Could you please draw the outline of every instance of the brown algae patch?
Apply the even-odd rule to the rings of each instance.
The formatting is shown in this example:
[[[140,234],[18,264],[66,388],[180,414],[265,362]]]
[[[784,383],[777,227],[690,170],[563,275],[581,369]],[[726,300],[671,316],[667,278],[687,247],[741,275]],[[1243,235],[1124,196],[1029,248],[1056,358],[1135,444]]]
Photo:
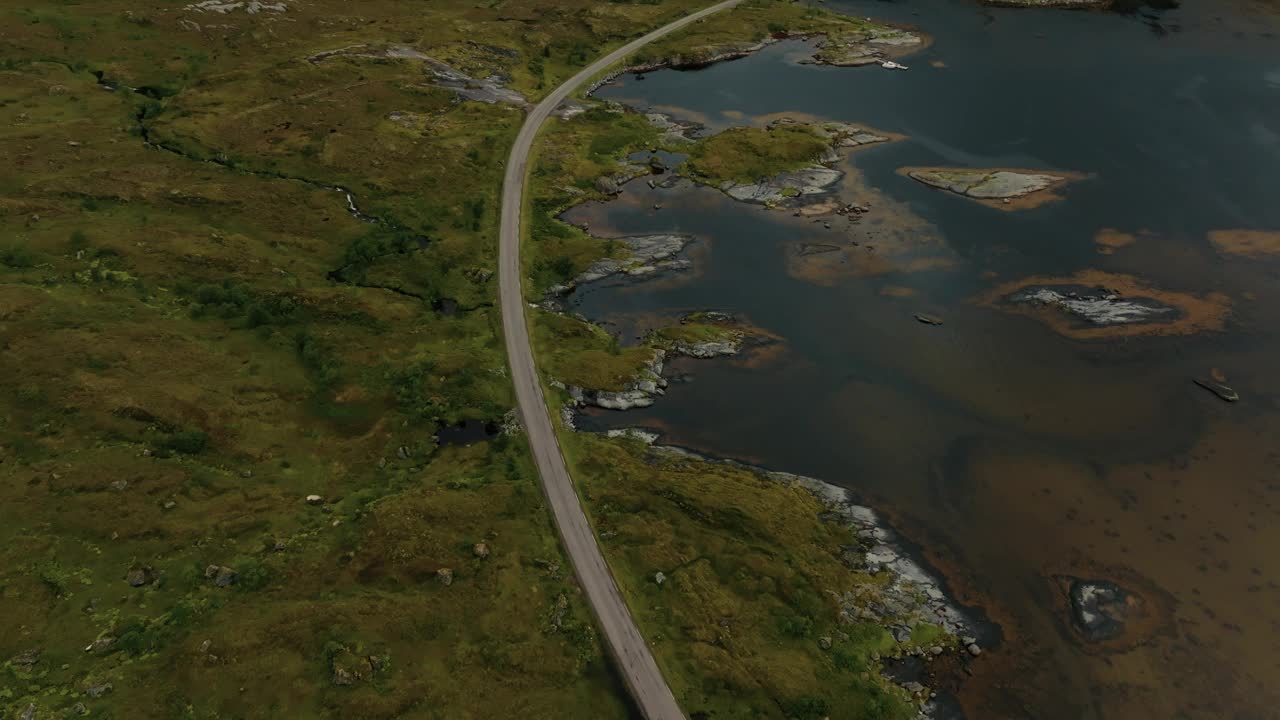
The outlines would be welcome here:
[[[1123,232],[1113,228],[1104,228],[1095,235],[1094,241],[1100,254],[1111,255],[1118,249],[1134,244],[1138,238],[1133,234]],[[1141,234],[1146,234],[1146,231],[1141,231]]]
[[[834,196],[841,198],[854,197],[867,212],[831,218],[830,230],[793,244],[787,256],[787,271],[792,277],[818,285],[831,286],[850,279],[947,269],[955,265],[956,261],[938,229],[906,204],[893,199],[868,183],[850,159],[846,158],[838,167],[845,175]]]
[[[896,298],[907,298],[915,296],[917,292],[914,288],[902,286],[890,285],[882,287],[878,292],[882,296]]]
[[[1210,231],[1208,235],[1211,244],[1221,253],[1254,258],[1259,258],[1270,255],[1280,254],[1280,231],[1271,231],[1236,229]]]
[[[975,299],[978,305],[1036,318],[1061,335],[1080,340],[1120,337],[1166,335],[1183,335],[1222,330],[1231,306],[1230,298],[1217,292],[1202,296],[1153,288],[1135,277],[1094,270],[1086,270],[1067,277],[1035,276],[1000,285]]]
[[[1014,168],[998,168],[976,169],[945,167],[904,167],[897,170],[899,174],[935,188],[951,192],[991,207],[1009,211],[1031,209],[1063,198],[1058,193],[1066,184],[1086,178],[1082,173]]]

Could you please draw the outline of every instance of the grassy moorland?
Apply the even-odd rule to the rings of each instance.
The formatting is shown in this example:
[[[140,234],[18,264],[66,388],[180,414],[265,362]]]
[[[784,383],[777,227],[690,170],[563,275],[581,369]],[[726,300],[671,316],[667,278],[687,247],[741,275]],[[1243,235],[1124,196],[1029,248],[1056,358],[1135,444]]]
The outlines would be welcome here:
[[[267,3],[48,2],[9,4],[0,13],[0,158],[0,448],[0,707],[4,715],[185,718],[322,717],[620,717],[627,713],[550,525],[520,437],[441,447],[435,433],[464,420],[498,423],[512,405],[494,301],[496,201],[506,151],[524,114],[516,104],[463,101],[431,76],[425,54],[473,77],[503,76],[532,100],[604,50],[701,3],[534,2],[506,4],[314,1]],[[362,216],[354,216],[337,185],[350,191]]]
[[[651,450],[638,441],[564,430],[560,439],[608,560],[681,705],[691,717],[826,718],[914,718],[914,701],[881,675],[881,657],[949,641],[938,627],[921,623],[908,641],[898,644],[880,622],[842,621],[839,597],[856,597],[872,608],[886,578],[855,570],[840,553],[859,541],[850,528],[826,520],[826,508],[807,490],[768,478],[744,467]],[[829,144],[804,126],[732,129],[688,144],[673,141],[641,115],[600,104],[568,120],[552,120],[541,137],[531,175],[526,266],[533,295],[567,279],[602,257],[622,257],[620,245],[559,221],[555,216],[574,203],[608,198],[598,178],[624,178],[646,170],[628,165],[626,155],[660,146],[689,155],[681,171],[704,181],[749,180],[812,163]],[[546,378],[604,391],[621,389],[650,358],[654,346],[724,340],[740,330],[696,315],[684,323],[656,329],[640,346],[624,347],[604,329],[567,315],[539,311],[533,316],[535,346]],[[785,30],[838,32],[864,23],[796,5],[756,0],[692,26],[631,61],[646,62],[680,53],[704,56]],[[567,401],[565,394],[549,389],[547,397]]]
[[[700,141],[693,146],[688,163],[688,174],[703,182],[717,186],[726,181],[748,183],[784,172],[813,165],[830,144],[806,126],[797,124],[779,124],[766,129],[751,127],[732,128]]]

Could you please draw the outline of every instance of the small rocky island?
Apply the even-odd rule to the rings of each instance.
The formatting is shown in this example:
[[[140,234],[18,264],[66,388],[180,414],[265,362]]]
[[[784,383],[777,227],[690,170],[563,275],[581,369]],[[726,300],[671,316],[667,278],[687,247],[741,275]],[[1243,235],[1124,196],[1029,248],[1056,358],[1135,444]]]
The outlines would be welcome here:
[[[717,188],[733,199],[777,208],[800,209],[803,214],[822,214],[834,212],[838,206],[827,201],[844,174],[831,166],[841,159],[843,153],[864,147],[894,141],[901,137],[842,122],[809,123],[782,117],[763,128],[734,128],[701,140],[693,147],[688,164],[680,171],[694,180]]]
[[[1081,179],[1079,174],[1060,172],[1053,174],[1041,171],[1017,169],[975,169],[928,167],[906,167],[900,169],[899,173],[924,184],[954,193],[990,206],[1005,209],[1026,209],[1060,199],[1053,191],[1073,180]]]
[[[1153,288],[1134,277],[1087,269],[1070,277],[1031,277],[998,286],[975,300],[980,305],[1037,318],[1064,336],[1082,340],[1145,335],[1182,335],[1221,330],[1230,311],[1230,300],[1222,294],[1212,293],[1202,296]]]

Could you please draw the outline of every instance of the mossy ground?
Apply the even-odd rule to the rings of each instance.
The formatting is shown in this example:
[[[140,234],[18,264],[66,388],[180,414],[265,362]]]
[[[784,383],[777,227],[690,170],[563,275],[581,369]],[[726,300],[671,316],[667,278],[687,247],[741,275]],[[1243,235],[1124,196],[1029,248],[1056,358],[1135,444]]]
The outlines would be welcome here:
[[[799,169],[813,165],[830,144],[805,125],[781,124],[766,129],[751,127],[732,128],[701,140],[692,147],[687,165],[688,172],[698,180],[714,185],[726,182],[750,183],[788,171]]]
[[[612,567],[678,698],[691,717],[830,718],[913,718],[913,703],[879,674],[878,655],[894,653],[899,644],[879,625],[838,623],[838,608],[831,594],[874,588],[884,579],[851,571],[839,558],[840,548],[859,542],[849,528],[819,519],[824,509],[808,491],[766,479],[744,468],[679,458],[654,461],[637,441],[606,439],[590,434],[564,433],[561,437]],[[922,630],[921,643],[935,640]],[[824,637],[831,640],[831,647],[823,650]]]
[[[527,237],[532,247],[523,257],[527,272],[534,282],[528,291],[537,296],[553,285],[566,282],[584,270],[595,260],[605,257],[623,257],[627,250],[618,243],[593,238],[581,229],[563,222],[556,217],[562,210],[576,203],[605,198],[595,184],[600,177],[610,177],[626,171],[625,157],[630,153],[661,146],[661,132],[641,114],[613,109],[603,105],[593,105],[589,110],[568,120],[550,119],[535,147],[531,168]]]
[[[8,632],[0,634],[0,709],[11,718],[33,704],[44,718],[83,703],[93,717],[621,717],[628,714],[558,545],[522,441],[500,439],[465,448],[437,448],[435,430],[463,419],[498,420],[512,405],[494,307],[497,197],[504,159],[523,114],[512,106],[462,102],[430,82],[421,62],[345,54],[311,63],[307,57],[340,47],[408,45],[476,76],[507,74],[515,88],[535,98],[604,50],[701,3],[533,2],[514,9],[447,1],[406,8],[390,1],[286,3],[286,11],[203,13],[185,7],[107,0],[91,3],[33,2],[0,10],[0,236],[0,605]],[[209,564],[233,568],[239,581],[221,588],[203,573]],[[353,217],[334,185],[347,187],[373,223]],[[353,685],[334,684],[335,665],[355,673]],[[96,698],[84,691],[107,682],[113,688]],[[488,558],[474,556],[476,542],[488,543]]]

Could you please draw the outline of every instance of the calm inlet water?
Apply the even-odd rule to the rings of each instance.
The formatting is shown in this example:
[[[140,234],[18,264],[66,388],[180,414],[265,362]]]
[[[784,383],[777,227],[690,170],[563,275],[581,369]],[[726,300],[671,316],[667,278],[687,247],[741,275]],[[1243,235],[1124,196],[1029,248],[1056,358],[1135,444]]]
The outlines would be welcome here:
[[[725,310],[783,340],[737,359],[676,361],[670,391],[652,409],[587,416],[586,426],[643,426],[660,429],[668,442],[841,483],[888,514],[941,572],[959,599],[983,609],[1000,626],[1003,642],[983,655],[959,696],[968,717],[1117,718],[1280,718],[1280,380],[1280,257],[1222,254],[1207,238],[1216,229],[1280,230],[1280,42],[1275,19],[1248,3],[1190,1],[1177,10],[1139,15],[990,9],[962,0],[896,2],[828,2],[826,7],[915,25],[935,39],[931,48],[905,59],[909,72],[803,66],[804,44],[784,42],[750,58],[694,72],[661,71],[606,87],[600,96],[702,122],[712,131],[789,116],[847,121],[907,137],[847,157],[839,198],[872,206],[857,224],[837,215],[824,223],[733,201],[715,190],[686,183],[656,191],[634,181],[616,202],[578,207],[568,217],[606,235],[675,231],[696,235],[694,272],[641,283],[600,283],[573,295],[574,308],[628,338],[696,309]],[[1229,309],[1221,328],[1150,336],[1082,337],[1077,328],[982,301],[1033,276],[1047,282],[1096,270],[1080,283],[1158,289],[1187,316]],[[897,172],[905,166],[1013,167],[1082,172],[1057,202],[1010,213],[925,187]],[[1128,593],[1119,634],[1094,642],[1072,626],[1068,589],[1076,579],[1111,582]],[[1190,381],[1217,374],[1242,398],[1229,405]],[[1120,248],[1098,242],[1104,227],[1132,237]],[[940,316],[941,327],[917,323],[915,312]]]

